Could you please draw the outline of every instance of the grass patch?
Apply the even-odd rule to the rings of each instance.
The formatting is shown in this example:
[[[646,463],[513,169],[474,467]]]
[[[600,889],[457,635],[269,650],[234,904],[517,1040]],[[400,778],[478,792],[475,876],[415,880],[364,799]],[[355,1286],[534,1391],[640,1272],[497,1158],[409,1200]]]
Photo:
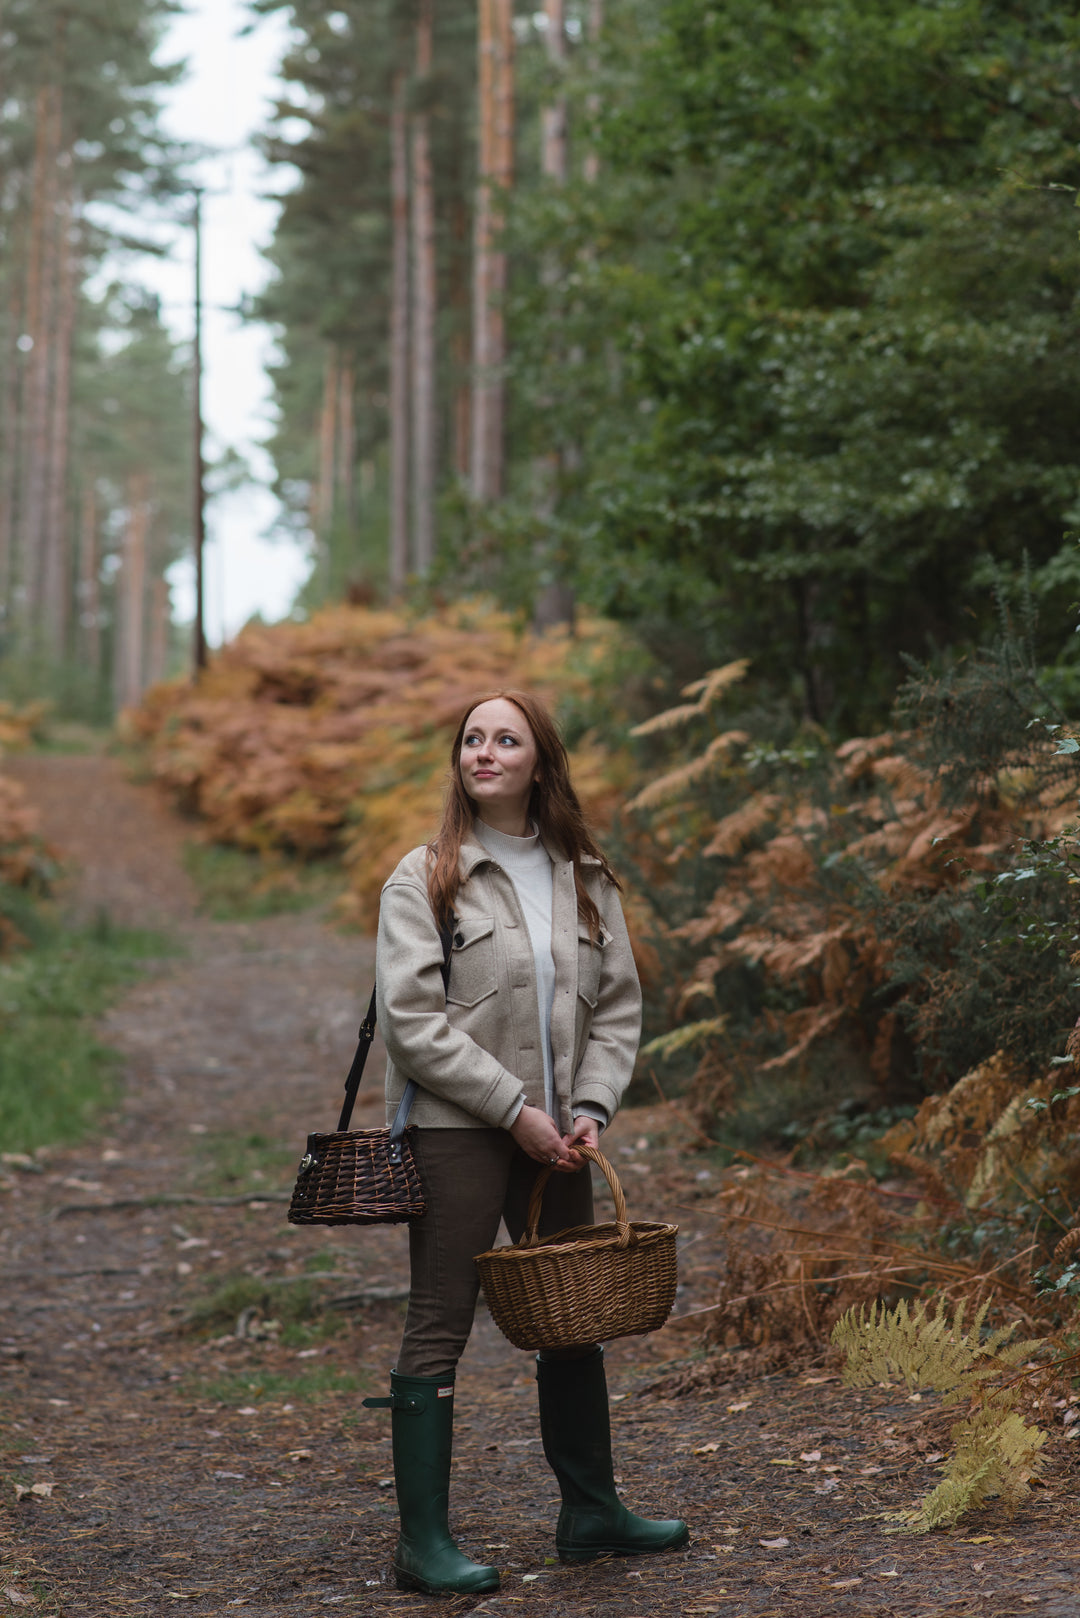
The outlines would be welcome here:
[[[94,1021],[149,962],[177,952],[161,934],[115,927],[103,913],[91,926],[76,930],[64,928],[50,911],[21,893],[0,892],[0,907],[16,926],[29,946],[0,963],[0,1136],[7,1150],[30,1152],[43,1145],[78,1139],[119,1092],[119,1059],[95,1036]]]
[[[343,1324],[342,1316],[326,1308],[327,1288],[313,1281],[300,1280],[284,1282],[249,1276],[235,1276],[225,1281],[211,1293],[196,1301],[188,1311],[185,1323],[190,1330],[207,1335],[234,1330],[240,1316],[251,1310],[260,1321],[277,1321],[280,1325],[279,1340],[287,1346],[301,1346],[337,1334]]]
[[[326,861],[307,864],[287,860],[283,855],[264,855],[218,844],[190,841],[184,849],[184,866],[198,892],[200,909],[214,920],[228,921],[256,919],[272,915],[302,911],[329,903],[342,893],[343,879],[339,865]]]
[[[184,1378],[190,1396],[226,1405],[254,1405],[282,1400],[294,1403],[317,1403],[338,1395],[370,1391],[373,1382],[367,1373],[341,1370],[329,1365],[319,1365],[296,1370],[253,1375],[250,1370],[205,1378]]]
[[[269,1189],[288,1190],[294,1178],[301,1150],[297,1143],[274,1140],[257,1131],[241,1136],[226,1133],[208,1134],[198,1142],[199,1171],[198,1182],[205,1190],[230,1193],[250,1189],[256,1195]]]

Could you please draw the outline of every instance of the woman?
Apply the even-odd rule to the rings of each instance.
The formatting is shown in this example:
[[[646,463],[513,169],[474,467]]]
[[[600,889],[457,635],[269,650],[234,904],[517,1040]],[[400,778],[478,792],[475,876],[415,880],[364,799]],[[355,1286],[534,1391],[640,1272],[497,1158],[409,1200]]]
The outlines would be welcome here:
[[[448,1533],[447,1514],[455,1369],[471,1329],[479,1285],[473,1256],[493,1246],[501,1216],[517,1242],[539,1165],[553,1169],[544,1199],[542,1233],[593,1222],[590,1175],[576,1145],[595,1147],[631,1076],[640,1032],[640,992],[614,874],[592,840],[570,781],[565,750],[543,705],[524,693],[509,691],[483,698],[465,715],[454,740],[445,812],[437,841],[406,856],[383,889],[377,949],[378,1017],[388,1051],[387,1104],[392,1116],[409,1078],[420,1084],[411,1118],[428,1211],[410,1230],[411,1290],[403,1341],[386,1403],[392,1407],[394,1464],[401,1528],[394,1564],[399,1587],[431,1593],[475,1593],[498,1588],[498,1572],[467,1559]],[[602,1348],[540,1353],[537,1370],[542,1445],[563,1493],[555,1544],[564,1562],[677,1548],[689,1539],[685,1522],[636,1518],[621,1505],[614,1486]],[[444,944],[449,946],[449,970],[444,989]]]

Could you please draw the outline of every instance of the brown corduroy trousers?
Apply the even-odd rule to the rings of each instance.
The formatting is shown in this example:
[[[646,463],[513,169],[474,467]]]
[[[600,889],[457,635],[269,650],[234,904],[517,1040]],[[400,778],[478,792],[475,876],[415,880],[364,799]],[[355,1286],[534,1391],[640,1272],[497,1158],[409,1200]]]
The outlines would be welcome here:
[[[501,1129],[418,1129],[413,1139],[427,1206],[426,1216],[410,1225],[411,1284],[406,1323],[396,1369],[403,1376],[442,1376],[454,1371],[472,1327],[480,1283],[474,1257],[495,1245],[501,1218],[515,1243],[524,1231],[530,1194],[540,1166],[517,1147],[509,1133]],[[594,1223],[590,1170],[587,1164],[576,1174],[551,1174],[544,1194],[540,1234],[551,1234],[569,1226]],[[584,1347],[568,1357],[592,1352]]]

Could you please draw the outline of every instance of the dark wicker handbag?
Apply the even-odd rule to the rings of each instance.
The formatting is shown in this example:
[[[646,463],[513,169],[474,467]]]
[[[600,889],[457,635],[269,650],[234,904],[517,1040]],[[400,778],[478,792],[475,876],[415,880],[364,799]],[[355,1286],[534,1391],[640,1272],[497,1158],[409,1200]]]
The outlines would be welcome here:
[[[605,1175],[615,1200],[614,1223],[572,1227],[544,1239],[537,1235],[544,1188],[552,1170],[544,1166],[537,1175],[530,1200],[525,1231],[518,1245],[494,1249],[476,1257],[486,1303],[500,1330],[516,1347],[530,1351],[579,1346],[652,1331],[665,1324],[674,1302],[677,1283],[676,1224],[628,1222],[624,1194],[613,1167],[601,1153],[580,1145],[574,1148],[597,1165]]]
[[[349,1132],[348,1127],[376,1025],[376,993],[374,987],[367,1013],[360,1026],[357,1049],[345,1085],[345,1097],[336,1132],[308,1134],[306,1152],[300,1163],[287,1217],[291,1224],[317,1226],[407,1222],[424,1216],[425,1202],[407,1121],[418,1087],[415,1081],[408,1081],[391,1126]],[[454,918],[449,927],[441,928],[444,985],[448,984]]]

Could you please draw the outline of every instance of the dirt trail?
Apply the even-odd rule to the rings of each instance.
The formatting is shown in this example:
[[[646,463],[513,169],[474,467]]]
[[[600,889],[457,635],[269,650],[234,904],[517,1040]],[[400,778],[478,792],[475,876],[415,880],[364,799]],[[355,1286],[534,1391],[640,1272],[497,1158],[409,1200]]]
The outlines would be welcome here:
[[[0,1467],[0,1609],[86,1616],[234,1611],[277,1618],[337,1606],[360,1613],[513,1613],[532,1618],[729,1614],[1000,1615],[1034,1611],[1069,1618],[1079,1612],[1080,1541],[1068,1468],[1077,1446],[1059,1446],[1047,1488],[1011,1523],[989,1511],[952,1534],[916,1541],[883,1538],[879,1514],[933,1485],[935,1474],[904,1436],[921,1414],[896,1393],[848,1394],[817,1372],[667,1401],[641,1390],[693,1351],[694,1336],[676,1328],[609,1349],[619,1475],[629,1503],[655,1513],[684,1512],[695,1531],[689,1550],[663,1558],[568,1569],[552,1564],[556,1490],[541,1457],[529,1360],[506,1345],[482,1309],[459,1379],[453,1518],[464,1544],[505,1571],[498,1597],[437,1602],[396,1592],[389,1569],[394,1527],[387,1417],[358,1409],[363,1391],[382,1391],[401,1326],[407,1234],[390,1227],[312,1235],[285,1224],[283,1202],[305,1131],[332,1119],[373,957],[370,941],[343,936],[312,914],[225,925],[200,917],[180,862],[185,829],[107,758],[35,757],[15,766],[72,869],[71,909],[169,929],[184,952],[156,966],[107,1017],[106,1034],[126,1060],[124,1100],[93,1140],[46,1155],[42,1173],[18,1172],[0,1198]],[[637,1217],[677,1217],[699,1262],[678,1311],[704,1305],[719,1232],[666,1110],[624,1114],[608,1137]],[[314,1284],[344,1301],[340,1332],[289,1347],[249,1313],[197,1333],[186,1317],[226,1281],[302,1280],[317,1252],[325,1272]],[[360,1121],[381,1119],[377,1047]],[[159,1196],[221,1199],[154,1205]]]

